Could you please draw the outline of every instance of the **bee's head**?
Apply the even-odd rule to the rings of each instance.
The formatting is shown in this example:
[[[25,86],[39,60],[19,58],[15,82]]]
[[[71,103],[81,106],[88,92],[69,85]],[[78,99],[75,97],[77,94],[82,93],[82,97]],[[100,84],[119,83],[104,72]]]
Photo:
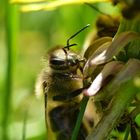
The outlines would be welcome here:
[[[82,31],[88,27],[89,27],[89,24],[88,24],[73,35],[67,40],[67,45],[65,47],[56,49],[51,52],[50,54],[49,63],[51,68],[57,72],[75,72],[79,67],[80,69],[81,61],[83,64],[84,60],[81,56],[80,56],[77,54],[73,52],[69,49],[71,46],[78,45],[76,44],[71,44],[68,42]]]
[[[66,50],[65,48],[61,49],[63,48],[59,49],[57,49],[53,51],[50,55],[49,62],[50,67],[54,70],[60,72],[58,71],[63,72],[67,72],[76,71],[77,69],[80,65],[80,64],[84,62],[84,59],[80,56],[74,52],[70,50]]]

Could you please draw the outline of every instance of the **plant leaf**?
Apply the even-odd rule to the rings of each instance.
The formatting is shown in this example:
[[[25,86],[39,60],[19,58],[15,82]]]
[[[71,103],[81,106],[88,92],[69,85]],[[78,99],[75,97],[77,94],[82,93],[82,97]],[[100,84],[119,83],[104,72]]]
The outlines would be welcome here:
[[[86,50],[84,54],[84,56],[87,60],[101,45],[107,42],[111,42],[112,40],[112,38],[110,37],[104,37],[100,38],[96,40],[92,43],[90,45]]]
[[[117,55],[120,50],[125,47],[128,43],[132,41],[140,38],[140,35],[139,34],[135,32],[130,31],[128,32],[124,32],[115,37],[112,43],[108,49],[107,53],[106,54],[106,61],[110,60],[113,56],[113,55]]]
[[[98,56],[96,53],[98,52],[95,52],[91,57],[89,61],[90,61],[90,65],[101,64],[102,64],[111,60],[113,57],[114,56],[118,54],[118,52],[130,42],[136,39],[140,38],[140,35],[138,33],[134,32],[124,32],[120,34],[116,37],[115,37],[109,47],[107,47],[107,50],[103,50],[101,53],[99,50],[98,54],[99,52]]]
[[[130,31],[131,32],[124,32],[120,34],[116,37],[113,40],[111,44],[111,42],[107,42],[101,45],[92,55],[88,60],[85,65],[84,68],[84,73],[85,77],[89,75],[90,75],[90,70],[91,68],[93,72],[94,70],[97,66],[98,65],[104,64],[105,63],[109,61],[113,58],[113,56],[117,55],[122,48],[130,42],[136,39],[140,38],[140,35],[138,33]]]
[[[105,95],[105,99],[104,97],[105,101],[108,97],[109,96],[113,94],[114,95],[108,106],[109,108],[105,111],[104,115],[96,127],[87,138],[86,140],[100,140],[107,140],[110,133],[116,124],[117,121],[124,112],[128,106],[132,101],[134,98],[136,94],[140,92],[140,88],[135,86],[134,79],[136,77],[140,74],[140,60],[136,59],[130,59],[127,64],[123,67],[123,70],[122,70],[118,73],[113,81],[112,83],[111,81],[111,86],[107,87],[107,92]]]
[[[124,82],[130,79],[136,75],[138,72],[139,74],[140,66],[140,60],[136,59],[129,59],[129,60],[126,64],[122,70],[122,72],[121,70],[119,74],[118,72],[118,75],[114,80],[112,83],[112,86],[118,86],[122,84]]]
[[[87,140],[108,140],[110,134],[113,129],[116,125],[116,124],[120,118],[123,114],[126,109],[132,101],[137,93],[140,91],[140,89],[135,87],[133,83],[133,80],[129,80],[127,81],[119,87],[114,86],[112,90],[110,92],[114,91],[114,89],[118,88],[117,92],[115,92],[115,96],[113,96],[113,97],[108,106],[108,107],[105,111],[103,116],[99,122],[94,130],[90,133],[86,139]],[[106,100],[106,97],[105,98]]]
[[[91,74],[95,69],[97,66],[97,65],[102,64],[103,61],[104,63],[105,52],[106,54],[107,49],[111,43],[112,42],[106,42],[100,46],[93,54],[87,61],[84,67],[84,71],[83,69],[84,73],[85,78],[86,77],[90,75],[91,75]],[[94,60],[94,64],[91,64],[91,62],[93,62]]]
[[[135,125],[131,123],[131,140],[138,140],[138,137],[135,126],[133,126]]]
[[[123,67],[123,63],[118,61],[113,61],[111,62],[106,64],[101,72],[99,73],[90,86],[87,90],[84,90],[84,94],[87,96],[92,96],[96,94],[101,88],[106,78],[110,75],[114,75],[118,73],[121,69]]]
[[[112,97],[114,94],[119,88],[122,84],[129,80],[133,78],[133,80],[134,78],[133,83],[135,86],[136,88],[135,79],[139,73],[140,67],[140,60],[136,59],[130,59],[124,66],[120,72],[119,72],[111,83],[111,84],[108,85],[106,90],[108,91],[107,93],[103,93],[102,98],[106,97],[106,99]]]

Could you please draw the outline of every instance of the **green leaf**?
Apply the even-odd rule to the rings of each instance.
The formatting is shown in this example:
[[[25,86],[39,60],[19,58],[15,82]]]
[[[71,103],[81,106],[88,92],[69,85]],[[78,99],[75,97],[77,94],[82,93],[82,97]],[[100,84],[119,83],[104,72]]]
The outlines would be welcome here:
[[[131,123],[131,140],[138,140],[138,137],[135,126],[133,126],[135,125]]]
[[[128,140],[129,135],[130,131],[130,124],[127,124],[127,127],[125,133],[124,140]]]

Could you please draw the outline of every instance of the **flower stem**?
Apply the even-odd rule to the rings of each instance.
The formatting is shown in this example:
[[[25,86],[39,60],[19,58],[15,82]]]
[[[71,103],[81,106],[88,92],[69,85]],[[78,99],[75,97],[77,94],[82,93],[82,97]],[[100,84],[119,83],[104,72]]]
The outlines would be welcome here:
[[[5,29],[6,27],[6,37],[7,55],[7,64],[6,71],[5,88],[5,92],[3,96],[3,112],[2,129],[3,133],[2,134],[2,139],[4,140],[8,140],[8,129],[9,119],[11,108],[12,89],[13,75],[14,69],[13,69],[15,64],[14,63],[15,58],[16,54],[17,37],[18,27],[18,16],[19,18],[16,5],[11,5],[8,0],[5,0],[5,7],[6,13],[5,17],[6,23]]]

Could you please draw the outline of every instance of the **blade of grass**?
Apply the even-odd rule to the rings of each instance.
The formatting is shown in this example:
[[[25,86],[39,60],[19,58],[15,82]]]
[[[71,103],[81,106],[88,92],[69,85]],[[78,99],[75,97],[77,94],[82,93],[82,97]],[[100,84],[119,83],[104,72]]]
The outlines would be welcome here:
[[[14,68],[13,70],[15,63],[14,65],[14,61],[16,54],[16,49],[17,43],[16,38],[17,40],[18,24],[18,18],[19,16],[17,10],[18,10],[16,5],[11,5],[8,0],[5,0],[5,16],[6,24],[5,28],[6,34],[6,39],[7,59],[6,75],[5,80],[5,92],[3,96],[3,115],[2,126],[3,132],[2,139],[4,140],[8,140],[8,129],[9,119],[11,108],[11,104],[12,90],[12,86],[13,76]]]
[[[78,116],[76,124],[74,130],[72,134],[72,136],[71,140],[77,140],[78,133],[82,122],[83,117],[86,107],[87,104],[89,99],[88,97],[84,96],[81,102],[79,115]]]
[[[130,131],[130,124],[128,124],[126,130],[124,138],[124,140],[128,140],[129,135]]]
[[[22,140],[26,140],[26,127],[28,115],[28,110],[25,110],[24,115],[23,125],[22,134]]]

